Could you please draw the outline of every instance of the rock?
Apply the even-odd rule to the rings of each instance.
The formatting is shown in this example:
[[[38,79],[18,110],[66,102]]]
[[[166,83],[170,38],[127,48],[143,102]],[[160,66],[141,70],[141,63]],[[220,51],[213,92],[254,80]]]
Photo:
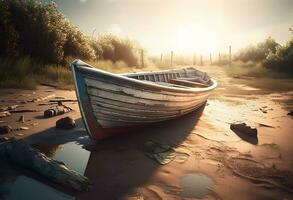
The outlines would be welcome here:
[[[75,127],[75,121],[70,117],[64,117],[66,118],[62,118],[56,121],[56,128],[65,129],[71,129]]]
[[[9,125],[3,125],[5,126],[0,126],[0,134],[7,134],[11,132],[12,131],[12,127]]]
[[[55,116],[55,113],[53,109],[47,109],[49,110],[45,110],[44,113],[44,118],[49,118]]]
[[[293,111],[291,111],[286,114],[292,116],[293,116]]]
[[[234,131],[235,132],[239,132],[243,134],[247,134],[245,135],[252,137],[257,137],[257,130],[256,128],[252,128],[244,123],[239,123],[241,124],[232,124],[230,125],[230,129]]]

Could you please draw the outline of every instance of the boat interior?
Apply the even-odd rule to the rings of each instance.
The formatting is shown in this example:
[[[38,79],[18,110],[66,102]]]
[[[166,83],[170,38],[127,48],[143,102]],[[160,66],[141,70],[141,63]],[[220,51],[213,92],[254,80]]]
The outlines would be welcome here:
[[[202,88],[211,86],[213,84],[210,77],[204,72],[199,71],[194,68],[183,68],[185,69],[172,70],[156,72],[152,72],[144,73],[145,72],[128,74],[126,76],[130,78],[132,78],[143,81],[147,81],[154,82],[157,84],[171,87],[188,88]]]

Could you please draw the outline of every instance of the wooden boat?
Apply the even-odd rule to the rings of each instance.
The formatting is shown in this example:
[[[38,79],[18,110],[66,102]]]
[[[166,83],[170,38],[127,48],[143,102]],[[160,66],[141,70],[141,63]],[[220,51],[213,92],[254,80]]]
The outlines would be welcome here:
[[[172,119],[186,114],[191,112],[203,105],[206,101],[211,91],[216,87],[217,83],[205,73],[193,68],[176,69],[153,72],[148,72],[121,74],[115,74],[97,69],[79,60],[75,60],[71,65],[75,85],[76,93],[82,117],[89,135],[94,139],[101,139],[114,134],[127,131],[131,127]]]

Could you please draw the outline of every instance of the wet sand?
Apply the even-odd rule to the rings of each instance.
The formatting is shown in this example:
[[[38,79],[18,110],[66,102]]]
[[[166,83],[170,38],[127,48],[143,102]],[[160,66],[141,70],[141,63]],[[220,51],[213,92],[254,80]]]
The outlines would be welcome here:
[[[5,121],[14,127],[26,126],[31,129],[0,136],[14,136],[18,138],[24,138],[45,153],[63,162],[74,169],[86,175],[94,184],[94,191],[82,193],[75,193],[63,189],[53,184],[48,185],[61,194],[66,193],[65,197],[60,195],[54,199],[70,199],[74,197],[79,200],[88,199],[229,199],[293,199],[293,146],[291,142],[293,138],[293,117],[286,114],[293,109],[293,80],[232,78],[227,76],[221,68],[214,66],[201,68],[209,73],[218,81],[219,85],[210,98],[205,106],[194,112],[180,118],[156,124],[140,129],[93,144],[87,137],[76,103],[65,103],[75,110],[62,116],[46,119],[42,118],[43,110],[50,107],[37,105],[48,101],[24,103],[20,101],[51,95],[56,95],[51,99],[63,97],[67,99],[75,99],[74,91],[64,91],[44,86],[39,87],[37,91],[11,90],[1,90],[0,106],[19,104],[27,108],[40,109],[40,112],[24,113],[26,123],[16,122],[22,114],[18,113],[0,120]],[[181,152],[180,156],[166,165],[161,165],[148,157],[143,149],[144,143],[152,141],[173,147],[177,152]],[[258,138],[249,138],[237,135],[230,129],[230,124],[244,122],[258,129]],[[55,121],[63,116],[71,116],[77,120],[77,128],[67,131],[54,129]],[[12,173],[9,177],[18,180],[22,173],[18,174]],[[91,147],[92,153],[82,149],[82,145]],[[7,180],[7,173],[0,173],[0,179]],[[7,193],[14,192],[8,189]]]

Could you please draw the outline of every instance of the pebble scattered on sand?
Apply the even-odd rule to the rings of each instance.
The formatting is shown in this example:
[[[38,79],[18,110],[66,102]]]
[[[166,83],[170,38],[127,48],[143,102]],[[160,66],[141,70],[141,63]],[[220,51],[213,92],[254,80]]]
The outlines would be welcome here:
[[[23,127],[25,126],[18,128],[21,130],[29,130],[29,128],[27,127]]]
[[[56,128],[65,129],[71,129],[75,127],[75,123],[74,119],[73,119],[70,117],[64,117],[66,118],[62,118],[56,121]]]

